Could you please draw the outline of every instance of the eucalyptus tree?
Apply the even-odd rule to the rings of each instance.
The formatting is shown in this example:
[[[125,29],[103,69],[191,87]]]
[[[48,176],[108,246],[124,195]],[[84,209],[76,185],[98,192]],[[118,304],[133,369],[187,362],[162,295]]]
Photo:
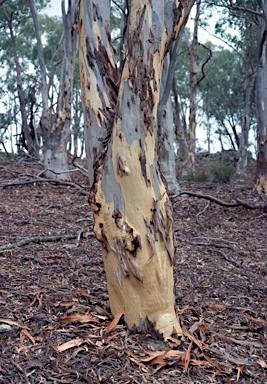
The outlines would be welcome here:
[[[158,144],[160,167],[163,177],[166,182],[167,190],[170,195],[176,195],[180,189],[176,174],[176,158],[174,150],[174,132],[173,115],[171,99],[172,80],[174,75],[175,65],[177,57],[180,37],[171,48],[171,53],[165,57],[161,86],[160,101],[158,111]],[[116,58],[120,67],[123,65],[124,58],[123,57],[125,46],[127,46],[126,36],[128,16],[129,14],[129,0],[118,0],[116,1],[111,1],[111,33],[113,40],[114,47],[116,48],[117,52]]]
[[[40,130],[42,135],[43,145],[44,163],[46,170],[46,176],[50,178],[68,179],[67,148],[67,144],[70,137],[71,113],[73,89],[73,81],[78,39],[78,2],[74,0],[68,2],[68,10],[65,9],[65,0],[61,1],[64,34],[62,36],[64,45],[59,87],[58,95],[56,103],[56,111],[50,98],[53,93],[51,89],[53,86],[54,78],[58,57],[59,42],[55,51],[50,71],[47,76],[47,66],[46,66],[43,46],[41,33],[35,1],[29,0],[36,35],[38,60],[40,69],[41,83],[42,107],[42,114],[40,120]]]
[[[115,64],[110,35],[110,2],[106,0],[101,1],[81,0],[80,35],[80,68],[85,121],[85,128],[89,181],[91,189],[90,202],[94,215],[94,231],[102,246],[112,313],[123,313],[129,328],[138,327],[145,329],[151,323],[166,339],[174,333],[182,334],[174,309],[173,276],[173,264],[174,252],[172,207],[159,171],[157,151],[157,115],[159,100],[161,76],[164,60],[173,42],[179,35],[188,17],[193,1],[131,0],[123,62],[119,69]]]
[[[23,0],[13,1],[15,0],[7,0],[0,8],[1,47],[1,60],[5,68],[5,76],[7,80],[10,76],[10,73],[14,72],[16,76],[16,88],[18,96],[21,119],[21,143],[31,156],[38,156],[39,146],[36,132],[33,127],[30,126],[28,119],[28,110],[27,106],[28,102],[27,97],[27,88],[24,83],[26,69],[29,65],[29,56],[32,52],[31,16],[28,4]],[[44,7],[46,2],[44,1],[38,1],[38,8]]]
[[[238,1],[222,0],[216,0],[218,1],[207,2],[223,7],[228,10],[230,15],[235,15],[235,20],[240,19],[246,23],[247,28],[247,32],[256,26],[258,30],[257,49],[257,53],[253,56],[258,58],[255,67],[256,77],[255,98],[257,121],[257,139],[258,143],[257,166],[256,179],[255,186],[257,190],[267,193],[267,137],[266,133],[267,109],[267,91],[266,87],[267,77],[266,47],[267,29],[267,0],[263,0],[259,1],[255,0]],[[248,116],[244,114],[244,124]],[[250,39],[249,43],[252,48],[251,39]],[[248,83],[248,87],[252,87],[252,85]],[[251,92],[248,89],[247,93]]]
[[[243,79],[239,57],[236,52],[223,48],[217,48],[213,47],[213,56],[206,68],[206,74],[205,81],[202,82],[200,86],[200,92],[202,100],[202,109],[208,118],[212,120],[217,127],[218,132],[228,140],[228,144],[230,148],[237,151],[240,145],[239,140],[239,128],[241,125],[243,109],[243,100],[240,96],[243,86]]]
[[[199,85],[205,77],[205,68],[212,55],[211,49],[206,45],[199,44],[198,35],[199,25],[201,21],[201,1],[197,1],[195,11],[192,37],[186,28],[183,41],[181,45],[177,63],[177,70],[175,76],[175,80],[172,86],[174,103],[175,123],[175,130],[177,139],[179,146],[179,153],[181,172],[184,175],[195,171],[196,132],[197,122],[199,94]]]

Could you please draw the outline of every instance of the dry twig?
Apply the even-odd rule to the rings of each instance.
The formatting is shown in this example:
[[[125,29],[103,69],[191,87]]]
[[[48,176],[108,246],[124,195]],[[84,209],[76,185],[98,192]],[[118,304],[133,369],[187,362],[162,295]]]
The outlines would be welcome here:
[[[25,238],[16,243],[13,243],[0,246],[0,253],[14,248],[16,247],[20,247],[28,244],[32,242],[37,243],[45,242],[49,242],[65,240],[73,239],[77,238],[77,235],[59,235],[55,236],[37,236],[29,238]]]

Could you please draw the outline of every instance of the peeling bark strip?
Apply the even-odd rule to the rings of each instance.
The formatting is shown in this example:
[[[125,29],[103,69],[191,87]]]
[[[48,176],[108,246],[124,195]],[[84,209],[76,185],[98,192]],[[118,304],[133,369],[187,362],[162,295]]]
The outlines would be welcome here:
[[[94,229],[96,236],[102,243],[112,314],[123,313],[129,328],[138,327],[145,330],[148,324],[155,324],[156,330],[166,338],[175,333],[182,333],[174,311],[173,270],[174,244],[172,222],[172,208],[158,169],[157,146],[157,114],[161,76],[164,59],[173,41],[178,35],[186,21],[193,1],[188,1],[132,0],[130,9],[127,42],[127,51],[119,73],[114,63],[109,34],[109,1],[81,0],[80,33],[80,65],[83,99],[89,178],[91,189],[90,202],[94,215]]]

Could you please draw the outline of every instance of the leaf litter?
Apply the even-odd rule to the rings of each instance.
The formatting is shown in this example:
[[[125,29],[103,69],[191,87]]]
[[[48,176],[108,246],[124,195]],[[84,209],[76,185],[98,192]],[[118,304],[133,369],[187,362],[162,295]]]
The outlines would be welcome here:
[[[182,339],[170,338],[167,344],[150,334],[142,335],[137,331],[129,333],[123,322],[123,314],[118,314],[113,318],[110,312],[100,246],[94,237],[80,235],[78,243],[75,239],[77,234],[92,232],[93,221],[87,202],[87,198],[69,186],[51,186],[48,182],[32,185],[15,186],[2,190],[0,199],[1,225],[1,245],[19,243],[21,239],[40,237],[63,236],[61,241],[30,243],[1,252],[0,275],[0,334],[1,356],[0,379],[1,383],[117,383],[185,383],[267,383],[267,277],[265,271],[267,264],[266,245],[266,212],[248,211],[242,207],[225,208],[212,203],[207,207],[205,202],[193,197],[174,198],[174,225],[178,246],[174,269],[176,284],[175,294],[177,311],[184,333]],[[252,188],[252,177],[239,180],[231,186],[213,184],[183,183],[181,188],[215,196],[227,201],[237,198],[247,201],[258,198]],[[19,164],[11,163],[1,168],[0,183],[10,179],[10,171],[15,176],[38,174],[40,166],[32,162],[23,162]],[[86,178],[81,175],[72,174],[73,181],[83,186],[85,192],[88,185]],[[38,198],[36,192],[42,192],[42,199]],[[224,252],[213,252],[218,247]]]

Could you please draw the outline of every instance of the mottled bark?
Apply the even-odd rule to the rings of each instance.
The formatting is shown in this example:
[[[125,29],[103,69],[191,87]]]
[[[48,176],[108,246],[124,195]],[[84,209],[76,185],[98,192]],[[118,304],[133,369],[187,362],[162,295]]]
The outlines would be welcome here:
[[[159,172],[157,152],[157,116],[161,76],[164,59],[173,41],[179,34],[186,20],[193,1],[170,1],[165,4],[160,0],[132,1],[129,18],[128,33],[128,47],[122,68],[122,73],[118,73],[114,62],[109,33],[109,0],[99,2],[81,0],[80,34],[80,55],[82,88],[84,105],[87,157],[91,190],[90,202],[94,215],[94,232],[102,244],[112,314],[123,313],[129,328],[138,327],[144,330],[150,323],[166,338],[175,333],[182,334],[174,309],[173,272],[174,244],[172,222],[172,207]]]
[[[267,93],[266,89],[267,79],[267,66],[266,55],[267,33],[267,0],[264,0],[262,3],[263,17],[262,15],[262,24],[260,34],[259,48],[257,72],[256,87],[256,101],[257,123],[258,152],[257,160],[257,164],[256,179],[255,188],[260,192],[267,193]]]
[[[173,146],[174,142],[174,126],[172,105],[170,93],[171,85],[168,83],[173,80],[174,70],[170,64],[169,54],[166,56],[164,64],[161,79],[161,94],[158,111],[158,132],[159,148],[160,168],[164,179],[165,179],[167,188],[169,195],[177,195],[180,190],[176,175],[176,166],[174,148]],[[176,62],[178,48],[176,45],[175,54],[173,52],[173,62]],[[176,44],[178,40],[176,40],[175,45]]]

